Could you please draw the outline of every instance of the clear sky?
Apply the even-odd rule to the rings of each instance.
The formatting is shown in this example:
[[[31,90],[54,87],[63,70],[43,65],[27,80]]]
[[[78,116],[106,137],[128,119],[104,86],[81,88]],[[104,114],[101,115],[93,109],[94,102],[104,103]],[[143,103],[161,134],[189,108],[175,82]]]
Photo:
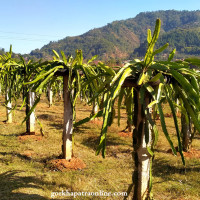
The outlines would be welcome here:
[[[13,46],[13,51],[17,53],[30,53],[30,51],[38,48],[40,49],[43,45],[47,44],[51,41],[56,41],[67,36],[74,36],[83,34],[91,29],[101,27],[113,21],[126,19],[135,17],[138,13],[146,11],[167,10],[171,9],[178,10],[196,10],[200,9],[200,0],[121,0],[7,0],[9,1],[0,0],[0,47],[8,50],[11,43]]]

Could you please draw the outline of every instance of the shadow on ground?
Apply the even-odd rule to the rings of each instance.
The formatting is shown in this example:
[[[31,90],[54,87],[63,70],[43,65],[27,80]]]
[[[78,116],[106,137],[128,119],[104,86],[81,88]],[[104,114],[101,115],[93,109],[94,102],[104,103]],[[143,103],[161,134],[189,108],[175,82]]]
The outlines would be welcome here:
[[[96,151],[97,148],[99,144],[100,139],[99,136],[93,135],[95,136],[91,136],[83,139],[84,140],[80,143]],[[127,146],[127,143],[123,140],[119,139],[121,138],[108,136],[107,138],[106,145],[107,147],[112,146],[117,146],[121,145],[123,146]]]
[[[47,184],[35,177],[30,176],[26,177],[24,177],[20,176],[20,173],[24,172],[22,171],[10,171],[0,174],[0,199],[5,200],[17,200],[15,199],[22,200],[46,200],[48,199],[37,194],[27,194],[23,193],[15,192],[14,191],[21,188],[29,188],[30,192],[33,189],[42,189],[39,185]]]
[[[174,178],[174,176],[172,175],[178,174],[187,175],[187,173],[192,172],[200,172],[200,164],[190,165],[191,166],[177,165],[179,166],[171,165],[169,162],[169,161],[162,159],[155,159],[153,162],[153,176],[158,177],[164,178],[163,179],[163,180],[167,179],[168,180],[173,180]]]

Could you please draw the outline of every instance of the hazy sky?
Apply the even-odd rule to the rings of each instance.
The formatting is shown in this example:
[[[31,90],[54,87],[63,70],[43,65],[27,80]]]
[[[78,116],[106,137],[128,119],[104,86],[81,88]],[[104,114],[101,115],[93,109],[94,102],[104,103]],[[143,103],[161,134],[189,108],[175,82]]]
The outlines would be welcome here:
[[[169,0],[165,1],[161,0],[103,0],[51,0],[8,0],[10,1],[0,0],[0,12],[1,16],[0,21],[0,47],[8,50],[11,43],[13,46],[13,51],[17,53],[30,53],[30,51],[43,46],[51,41],[56,41],[67,36],[73,36],[80,35],[91,29],[100,27],[106,25],[106,24],[116,20],[121,20],[135,17],[138,13],[146,11],[167,10],[171,9],[180,10],[196,10],[200,9],[200,0]]]

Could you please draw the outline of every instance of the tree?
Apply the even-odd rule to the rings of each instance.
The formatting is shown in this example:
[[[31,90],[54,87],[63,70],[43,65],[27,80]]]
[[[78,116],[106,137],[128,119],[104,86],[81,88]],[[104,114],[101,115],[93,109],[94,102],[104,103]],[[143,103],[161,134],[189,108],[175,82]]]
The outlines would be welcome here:
[[[52,61],[49,61],[43,69],[36,74],[31,82],[27,82],[25,85],[29,84],[33,91],[37,92],[41,94],[42,93],[42,89],[56,81],[55,77],[59,76],[63,76],[63,85],[64,107],[64,117],[63,115],[64,121],[63,135],[62,139],[63,141],[62,150],[62,155],[63,159],[70,160],[73,155],[73,124],[75,120],[75,108],[76,100],[79,94],[80,94],[81,82],[79,70],[83,68],[83,62],[82,51],[77,50],[75,58],[70,57],[72,56],[66,57],[62,51],[62,59],[56,51],[53,51],[55,55]],[[37,103],[40,101],[38,99]]]
[[[161,24],[160,19],[157,19],[154,33],[152,37],[149,29],[147,38],[148,46],[144,60],[140,60],[136,59],[122,67],[113,77],[106,94],[104,101],[106,106],[103,111],[103,123],[101,133],[100,142],[97,151],[98,155],[102,149],[102,156],[105,157],[106,136],[107,128],[112,117],[112,108],[116,99],[120,93],[121,87],[134,87],[134,116],[133,147],[134,151],[133,156],[135,163],[133,175],[133,183],[129,188],[129,193],[133,192],[133,199],[150,199],[151,195],[152,179],[151,171],[152,161],[152,157],[154,154],[154,149],[158,136],[158,131],[155,122],[152,120],[150,108],[155,104],[158,108],[162,129],[175,155],[178,154],[168,133],[161,104],[166,99],[170,107],[172,112],[177,135],[178,145],[178,150],[181,155],[183,163],[185,163],[183,154],[179,128],[175,108],[172,97],[172,91],[179,95],[183,102],[196,128],[200,131],[200,126],[196,112],[200,110],[200,103],[199,92],[195,90],[195,86],[190,84],[191,77],[199,77],[199,74],[194,70],[190,69],[189,64],[192,62],[180,61],[172,62],[175,50],[171,52],[167,61],[155,61],[153,57],[168,47],[168,43],[156,50],[153,49],[158,38]]]
[[[20,86],[19,82],[20,80],[20,76],[18,73],[18,69],[22,66],[13,59],[12,58],[12,46],[10,46],[10,51],[2,55],[0,55],[1,69],[1,74],[0,72],[1,80],[1,84],[4,85],[5,91],[5,103],[7,115],[7,119],[6,122],[8,123],[12,123],[12,111],[15,109],[16,105],[16,100],[19,98],[20,94]],[[14,107],[13,104],[12,106],[13,102],[15,102]]]
[[[35,75],[36,74],[43,68],[49,63],[47,62],[42,63],[38,62],[33,62],[30,60],[26,63],[23,57],[20,57],[21,67],[22,68],[19,68],[18,74],[21,74],[21,82],[20,80],[21,86],[21,93],[23,93],[23,103],[22,108],[25,103],[26,109],[26,116],[24,120],[22,121],[25,122],[26,120],[26,134],[35,134],[35,129],[36,119],[35,110],[36,104],[38,101],[36,99],[38,95],[39,94],[35,93],[33,89],[34,85],[29,86],[25,83],[32,80]],[[42,130],[42,126],[41,129],[41,133],[43,134]]]

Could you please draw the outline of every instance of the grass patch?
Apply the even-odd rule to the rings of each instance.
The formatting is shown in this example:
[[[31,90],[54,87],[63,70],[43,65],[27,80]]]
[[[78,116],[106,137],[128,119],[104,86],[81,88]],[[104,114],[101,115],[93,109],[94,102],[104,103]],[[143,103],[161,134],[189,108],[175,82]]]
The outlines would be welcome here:
[[[122,119],[121,126],[117,128],[117,118],[112,126],[108,130],[108,137],[106,151],[106,158],[104,159],[100,156],[95,156],[96,148],[98,144],[101,125],[97,123],[93,123],[89,122],[75,129],[75,138],[74,155],[84,161],[86,168],[81,170],[61,172],[49,168],[47,162],[57,158],[61,154],[63,114],[63,102],[57,102],[49,109],[47,100],[43,98],[36,110],[38,118],[44,126],[45,135],[41,140],[33,139],[19,139],[20,135],[25,132],[25,124],[21,125],[25,113],[23,109],[20,112],[18,108],[15,112],[13,124],[7,124],[3,122],[6,118],[5,109],[3,106],[4,101],[3,97],[0,97],[1,104],[0,107],[0,199],[9,200],[14,200],[18,199],[23,200],[30,200],[51,199],[51,192],[69,191],[80,192],[99,192],[100,190],[106,192],[126,192],[131,182],[133,168],[134,164],[132,160],[132,138],[128,137],[120,137],[118,133],[126,127],[126,117],[125,110],[122,108]],[[180,156],[176,157],[166,152],[170,147],[161,130],[160,124],[158,126],[160,131],[159,140],[156,149],[155,157],[153,165],[153,191],[155,199],[190,199],[194,200],[200,198],[199,186],[200,182],[200,160],[196,158],[186,158],[186,168],[182,165]],[[91,108],[83,103],[79,102],[76,109],[77,116],[77,120],[82,119],[90,114]],[[166,121],[169,132],[176,144],[175,131],[172,120],[169,116]],[[193,143],[193,148],[200,149],[199,142],[200,138],[197,134]],[[57,197],[53,199],[71,199],[66,197]],[[121,197],[111,197],[108,199],[124,199]],[[40,128],[37,124],[36,131],[39,135]],[[100,199],[100,197],[91,197],[94,199]],[[83,199],[82,196],[75,199]],[[89,197],[84,199],[91,199]]]

